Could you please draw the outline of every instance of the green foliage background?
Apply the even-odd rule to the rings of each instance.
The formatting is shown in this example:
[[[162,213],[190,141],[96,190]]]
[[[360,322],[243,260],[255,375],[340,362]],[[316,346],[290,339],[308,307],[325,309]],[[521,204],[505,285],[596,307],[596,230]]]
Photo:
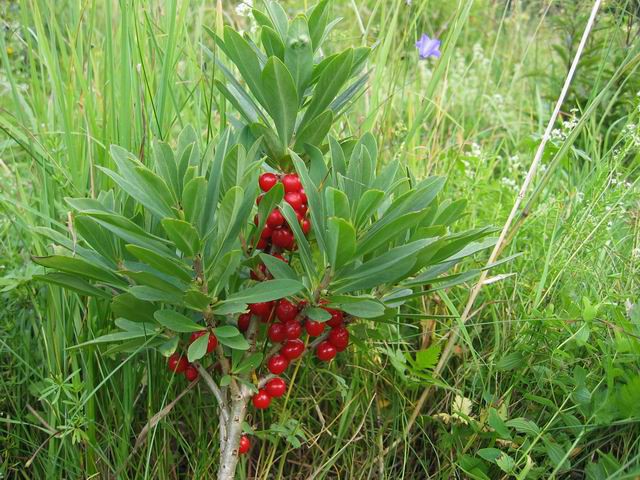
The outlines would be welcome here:
[[[523,254],[491,274],[506,276],[484,288],[452,362],[406,442],[384,455],[384,448],[401,437],[418,395],[433,382],[430,373],[439,354],[436,341],[455,324],[469,290],[458,286],[415,303],[413,312],[379,327],[377,336],[325,370],[298,369],[295,394],[266,420],[256,417],[258,448],[247,474],[259,478],[633,478],[640,473],[640,303],[640,196],[638,191],[640,90],[637,2],[605,1],[536,181],[522,226],[503,255]],[[82,478],[97,472],[114,474],[126,463],[125,478],[202,478],[216,469],[214,399],[197,389],[190,393],[132,456],[134,439],[146,422],[183,388],[151,370],[165,367],[161,356],[107,358],[94,349],[69,350],[106,326],[108,313],[31,279],[42,271],[28,257],[51,253],[50,243],[35,226],[64,227],[68,209],[62,198],[97,194],[110,183],[97,166],[113,167],[107,147],[114,143],[144,156],[153,137],[174,143],[185,124],[193,124],[206,146],[225,125],[232,108],[212,89],[216,74],[203,46],[213,47],[206,30],[224,22],[251,32],[251,19],[237,14],[235,2],[220,2],[222,17],[211,0],[140,2],[21,0],[0,4],[0,259],[0,471],[7,478]],[[590,1],[530,2],[362,0],[333,3],[333,13],[344,18],[332,35],[328,47],[374,46],[368,90],[335,127],[342,134],[374,130],[382,159],[403,158],[417,175],[447,174],[447,194],[470,201],[464,226],[503,225],[563,82],[590,9]],[[419,62],[413,43],[422,32],[444,38],[442,59]],[[312,5],[300,1],[282,3],[294,13]]]

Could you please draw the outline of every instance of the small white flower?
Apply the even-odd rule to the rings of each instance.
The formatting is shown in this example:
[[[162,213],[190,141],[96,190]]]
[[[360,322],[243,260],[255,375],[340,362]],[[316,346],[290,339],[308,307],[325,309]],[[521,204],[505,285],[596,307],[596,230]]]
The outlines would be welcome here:
[[[237,15],[242,16],[248,16],[251,12],[253,5],[253,0],[244,0],[236,6],[235,11]]]

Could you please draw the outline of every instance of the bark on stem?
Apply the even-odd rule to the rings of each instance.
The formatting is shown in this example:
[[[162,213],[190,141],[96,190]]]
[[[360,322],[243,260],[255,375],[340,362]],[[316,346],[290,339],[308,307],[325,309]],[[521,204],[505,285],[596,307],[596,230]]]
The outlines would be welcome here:
[[[248,400],[248,396],[241,394],[236,394],[232,402],[229,421],[226,430],[226,436],[224,448],[221,455],[221,461],[218,476],[218,480],[234,480],[239,457],[238,450],[240,440],[242,433],[242,425],[246,412]]]

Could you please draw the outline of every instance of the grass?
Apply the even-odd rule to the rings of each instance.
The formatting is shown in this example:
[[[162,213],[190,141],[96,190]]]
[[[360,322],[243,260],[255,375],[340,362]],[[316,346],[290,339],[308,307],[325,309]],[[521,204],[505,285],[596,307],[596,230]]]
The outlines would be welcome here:
[[[250,419],[259,440],[244,474],[251,478],[636,478],[640,473],[640,253],[639,136],[638,17],[631,15],[636,3],[620,1],[603,6],[530,196],[503,256],[522,255],[492,272],[506,277],[484,287],[443,378],[431,379],[429,366],[417,372],[405,357],[441,339],[457,321],[471,288],[443,290],[416,303],[413,311],[389,323],[362,324],[352,353],[323,371],[299,368],[294,393],[270,412]],[[52,242],[41,228],[48,227],[67,235],[64,196],[95,195],[110,184],[96,167],[111,165],[106,148],[115,143],[144,156],[153,137],[174,142],[183,125],[193,124],[206,147],[224,125],[231,111],[211,86],[216,73],[200,45],[212,46],[204,29],[225,21],[250,30],[248,20],[235,14],[234,2],[127,2],[20,0],[0,5],[3,30],[0,40],[0,301],[0,473],[6,478],[114,478],[205,478],[215,472],[217,436],[213,398],[198,387],[184,397],[136,452],[132,448],[143,425],[184,388],[180,381],[154,373],[164,368],[160,355],[103,356],[96,348],[71,349],[108,328],[111,319],[98,305],[31,280],[39,271],[28,255],[50,252]],[[459,2],[366,0],[334,2],[334,14],[344,17],[331,36],[334,46],[376,44],[368,90],[340,123],[345,132],[375,131],[384,158],[402,157],[417,175],[447,174],[449,195],[470,200],[465,226],[504,223],[561,88],[592,3],[588,2]],[[419,63],[413,43],[422,31],[444,38],[442,58]],[[406,441],[385,454],[385,448],[401,437],[421,391],[433,383],[437,387]],[[307,2],[284,2],[294,11],[310,6]]]

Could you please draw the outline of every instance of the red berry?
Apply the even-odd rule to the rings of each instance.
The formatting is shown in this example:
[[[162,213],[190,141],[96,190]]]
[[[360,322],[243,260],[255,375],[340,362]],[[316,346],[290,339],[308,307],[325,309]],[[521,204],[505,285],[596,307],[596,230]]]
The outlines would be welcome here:
[[[333,328],[341,326],[343,322],[343,312],[341,311],[326,307],[321,307],[325,310],[331,314],[331,319],[330,319],[326,322],[329,326]]]
[[[272,241],[274,245],[284,249],[292,249],[294,242],[294,237],[292,232],[287,228],[280,228],[273,231],[272,236]]]
[[[280,254],[278,253],[272,254],[272,256],[276,258],[277,258],[282,261],[286,263],[288,263],[287,259]]]
[[[285,327],[282,323],[272,323],[268,329],[268,337],[272,343],[280,343],[286,340]]]
[[[300,222],[301,228],[303,232],[305,235],[309,233],[311,229],[311,224],[310,220],[305,218]]]
[[[303,203],[297,211],[304,215],[307,213],[308,209],[308,205],[305,203],[304,205]]]
[[[317,346],[316,353],[317,358],[322,361],[330,361],[335,357],[337,352],[335,347],[327,341],[323,341]]]
[[[216,336],[212,333],[209,334],[207,349],[207,353],[213,352],[217,346],[218,342]],[[190,337],[189,343],[193,343],[196,339],[204,335],[207,331],[202,331],[198,332],[194,332]]]
[[[299,222],[300,222],[304,219],[304,215],[300,212],[299,211],[295,211],[296,216]]]
[[[274,186],[275,186],[278,181],[278,179],[276,175],[272,173],[265,173],[259,176],[259,185],[262,191],[266,192],[270,190]]]
[[[264,409],[268,408],[271,402],[271,398],[265,389],[260,389],[259,392],[252,397],[252,402],[255,408],[260,409]]]
[[[271,238],[273,231],[272,229],[267,226],[265,226],[260,235],[261,239],[265,239]]]
[[[349,333],[347,329],[343,327],[336,327],[331,330],[329,334],[327,340],[336,348],[337,352],[341,352],[347,348],[349,341]]]
[[[247,436],[246,435],[242,435],[240,439],[238,450],[238,454],[241,455],[245,454],[249,451],[250,447],[250,442]]]
[[[255,315],[268,318],[270,315],[274,305],[273,301],[268,302],[262,302],[251,304],[249,306],[249,310]]]
[[[256,248],[260,250],[264,250],[268,245],[268,244],[267,240],[260,238],[257,243],[256,246]]]
[[[264,196],[264,194],[260,194],[256,199],[256,205],[258,205],[259,206]]]
[[[251,317],[251,313],[244,313],[239,316],[237,324],[238,328],[241,332],[243,332],[247,331],[250,325]]]
[[[273,378],[266,383],[265,388],[266,392],[272,397],[277,398],[283,396],[286,392],[287,387],[285,381],[280,378]]]
[[[297,174],[288,174],[283,176],[281,181],[284,187],[285,193],[293,192],[297,192],[302,189],[302,185],[300,180]]]
[[[274,209],[267,217],[266,223],[269,228],[274,229],[282,225],[285,220],[282,214],[278,209]]]
[[[197,370],[193,365],[189,364],[186,368],[184,373],[187,380],[191,382],[197,379],[199,375],[199,374]]]
[[[282,373],[287,369],[289,365],[289,361],[284,355],[280,354],[276,354],[269,358],[267,365],[269,371],[273,374],[278,375]]]
[[[276,310],[276,314],[279,319],[284,323],[295,319],[299,311],[296,305],[285,299],[281,299],[278,303]]]
[[[302,197],[299,192],[295,191],[287,193],[284,196],[284,200],[291,205],[294,210],[300,210],[303,204]]]
[[[298,339],[302,333],[302,329],[301,324],[297,321],[293,320],[285,323],[284,326],[284,333],[287,339],[290,340]]]
[[[301,356],[304,351],[304,344],[301,340],[295,339],[286,341],[280,351],[282,355],[284,355],[288,360],[292,360],[297,358]]]
[[[186,356],[181,355],[176,352],[169,357],[168,362],[168,369],[176,373],[183,373],[188,365],[188,361]]]
[[[307,204],[308,202],[308,198],[306,194],[304,189],[300,189],[299,192],[300,195],[304,204]]]
[[[320,336],[324,332],[325,324],[321,322],[317,322],[310,319],[306,319],[305,328],[308,335],[314,337]]]

